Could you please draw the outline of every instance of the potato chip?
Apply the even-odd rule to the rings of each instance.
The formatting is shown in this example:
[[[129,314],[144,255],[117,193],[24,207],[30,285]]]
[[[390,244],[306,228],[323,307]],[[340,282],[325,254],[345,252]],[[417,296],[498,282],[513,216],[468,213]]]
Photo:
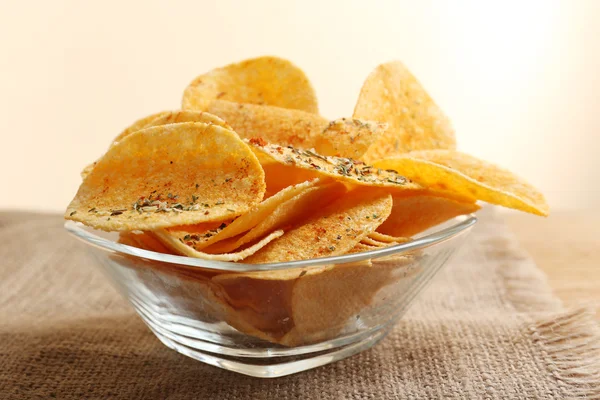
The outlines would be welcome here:
[[[368,166],[363,163],[346,158],[327,156],[321,155],[310,150],[300,150],[289,146],[285,147],[274,144],[269,144],[259,139],[254,138],[247,141],[257,156],[265,172],[265,176],[268,192],[276,192],[287,186],[316,178],[330,178],[353,185],[390,188],[394,191],[422,190],[422,188],[394,171],[386,171]]]
[[[376,160],[394,156],[414,150],[437,149],[454,149],[456,145],[454,131],[449,120],[438,107],[416,79],[401,62],[395,61],[379,65],[367,78],[362,88],[353,114],[354,118],[384,122],[388,124],[388,128],[362,157],[368,163],[372,163]]]
[[[382,248],[391,246],[407,242],[408,240],[409,239],[403,238],[402,237],[403,241],[393,242],[385,242],[374,239],[368,236],[361,240],[361,243],[379,248]]]
[[[119,236],[119,242],[131,246],[150,251],[167,254],[177,254],[165,246],[158,240],[155,237],[148,233],[140,231],[129,231],[127,232],[121,232]]]
[[[318,115],[302,111],[270,106],[247,104],[240,104],[227,101],[218,100],[211,103],[205,111],[217,115],[227,121],[242,138],[248,138],[259,137],[268,142],[286,146],[290,145],[302,149],[314,149],[322,155],[342,155],[346,157],[359,158],[382,133],[387,128],[385,124],[346,118],[330,121]]]
[[[342,118],[330,122],[318,137],[314,147],[322,155],[341,156],[356,159],[360,159],[367,151],[372,144],[376,142],[379,138],[386,130],[388,125],[384,123],[374,122],[351,118]]]
[[[255,226],[240,237],[232,237],[228,240],[221,241],[207,248],[206,251],[210,253],[215,253],[230,252],[247,243],[251,242],[257,238],[273,230],[285,227],[304,218],[308,218],[315,210],[327,205],[340,196],[346,191],[345,185],[335,182],[308,187],[293,197],[281,202],[274,208],[270,214],[266,216]],[[243,219],[253,212],[250,212],[240,217],[236,221]],[[215,237],[218,237],[226,232],[227,228],[220,234]],[[266,202],[277,196],[274,196],[264,202]]]
[[[158,118],[169,114],[169,111],[162,111],[147,116],[143,118],[137,120],[129,126],[122,131],[113,141],[119,141],[124,137],[130,134],[149,126],[151,122]]]
[[[280,237],[284,234],[284,230],[278,230],[271,233],[263,238],[255,244],[237,252],[233,253],[215,254],[211,254],[198,251],[164,229],[158,229],[152,232],[165,246],[182,255],[209,260],[220,261],[229,261],[231,262],[240,261],[254,254],[269,243],[274,240]]]
[[[92,227],[109,231],[146,230],[205,222],[224,221],[245,213],[261,200],[265,190],[264,173],[252,151],[239,138],[235,133],[219,126],[196,122],[186,122],[143,129],[126,137],[108,150],[82,184],[66,212],[65,218],[81,222]]]
[[[394,204],[390,215],[386,221],[378,228],[378,232],[397,237],[402,237],[411,236],[444,222],[459,215],[469,214],[476,211],[480,208],[475,202],[459,202],[452,199],[430,195],[421,194],[413,196],[393,196],[393,200]]]
[[[333,337],[349,323],[354,323],[358,314],[366,307],[372,305],[375,295],[384,287],[401,278],[409,276],[408,270],[415,270],[414,257],[406,256],[396,258],[395,263],[385,263],[373,268],[369,260],[348,264],[325,266],[290,270],[224,274],[213,277],[213,282],[219,287],[232,308],[238,325],[245,328],[249,326],[262,332],[261,338],[288,346],[293,346],[315,342]]]
[[[177,226],[164,229],[170,234],[189,246],[197,250],[201,250],[206,245],[203,245],[224,230],[227,226],[234,221],[230,220],[229,221],[219,222],[202,223],[193,225],[187,225]]]
[[[119,243],[124,244],[128,246],[135,247],[139,247],[139,245],[133,238],[130,232],[121,232],[117,241]]]
[[[269,217],[280,204],[290,199],[308,189],[316,186],[321,182],[317,179],[288,187],[275,195],[254,206],[253,208],[230,223],[216,224],[202,224],[169,228],[167,230],[170,234],[182,240],[190,246],[197,250],[201,250],[212,244],[222,240],[232,238],[248,231]],[[254,237],[256,238],[263,235],[259,235]]]
[[[377,228],[388,216],[391,210],[392,200],[390,194],[363,190],[354,190],[314,214],[310,219],[286,232],[282,237],[274,241],[244,261],[257,264],[264,263],[291,261],[338,255],[343,254],[352,248],[366,236]]]
[[[231,127],[220,118],[214,115],[205,112],[191,111],[167,111],[158,113],[152,115],[139,120],[119,134],[113,141],[111,145],[117,143],[130,134],[142,129],[154,126],[158,126],[172,123],[191,122],[201,122],[221,126],[226,129],[231,130]],[[97,161],[83,168],[85,169],[80,174],[83,180],[96,165]]]
[[[224,120],[213,114],[206,112],[187,110],[179,110],[177,111],[170,111],[149,122],[146,127],[157,126],[175,123],[192,122],[200,122],[220,126],[229,130],[233,130]],[[116,137],[115,141],[123,140]]]
[[[414,258],[408,257],[398,257],[394,263],[385,264],[374,266],[368,260],[350,264],[341,264],[321,274],[307,274],[300,278],[292,288],[290,307],[292,311],[290,318],[293,322],[293,328],[277,342],[287,346],[296,346],[326,340],[337,336],[344,328],[356,324],[361,314],[366,307],[375,306],[374,298],[381,289],[395,282],[399,279],[410,276],[407,270],[412,270],[418,268],[414,263]]]
[[[400,243],[404,243],[410,241],[411,239],[410,237],[394,236],[389,235],[381,233],[382,232],[375,231],[368,235],[369,238],[376,240],[380,242],[385,242],[389,243],[391,242]],[[393,207],[392,209],[392,213],[394,211]]]
[[[206,111],[209,104],[214,100],[218,99],[241,103],[260,104],[305,111],[311,113],[318,113],[317,99],[314,89],[303,71],[287,60],[275,57],[265,56],[243,61],[213,70],[196,78],[185,90],[182,103],[182,108],[202,111]]]
[[[357,253],[374,250],[378,249],[379,247],[371,245],[365,244],[361,242],[361,243],[356,244],[353,248],[348,251],[347,254],[352,254]]]
[[[400,171],[414,181],[435,190],[443,190],[452,192],[475,199],[543,216],[548,216],[549,208],[543,195],[529,183],[507,170],[460,152],[448,150],[430,150],[410,153],[404,156],[379,161],[374,164],[378,167]]]

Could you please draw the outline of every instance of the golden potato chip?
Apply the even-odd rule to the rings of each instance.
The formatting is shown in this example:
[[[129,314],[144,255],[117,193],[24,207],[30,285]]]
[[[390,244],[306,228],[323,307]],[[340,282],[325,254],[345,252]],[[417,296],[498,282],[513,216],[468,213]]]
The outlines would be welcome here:
[[[129,126],[122,131],[113,141],[119,141],[124,137],[130,134],[149,126],[151,122],[158,118],[168,114],[170,111],[162,111],[147,116],[143,118],[137,120]]]
[[[265,190],[264,173],[252,151],[239,138],[235,133],[219,126],[196,122],[186,122],[143,129],[126,137],[108,150],[81,185],[75,197],[67,209],[65,218],[81,222],[92,227],[109,231],[146,230],[205,222],[224,221],[245,213],[261,200]]]
[[[133,238],[130,232],[121,232],[117,241],[117,243],[119,243],[127,245],[133,247],[139,247],[139,245]]]
[[[214,100],[220,99],[234,102],[267,105],[300,110],[312,113],[318,113],[317,99],[314,89],[303,71],[287,60],[275,57],[265,56],[243,61],[213,70],[198,77],[185,89],[182,104],[182,108],[202,111],[206,111],[209,104]]]
[[[406,242],[409,240],[405,238],[401,238],[404,240],[400,241],[396,242],[397,241],[391,242],[385,242],[374,239],[368,236],[361,240],[361,243],[379,248],[382,248],[391,246]]]
[[[369,238],[376,240],[380,242],[385,242],[389,243],[391,242],[400,243],[404,243],[410,241],[411,239],[410,237],[394,236],[389,235],[381,233],[382,232],[375,231],[368,235]],[[392,213],[394,211],[393,207],[392,209]]]
[[[347,190],[342,183],[332,182],[327,184],[315,185],[308,187],[293,197],[278,203],[271,213],[263,218],[260,222],[247,232],[239,237],[232,237],[206,248],[206,252],[213,253],[220,253],[233,251],[239,247],[256,239],[273,230],[285,227],[303,218],[308,218],[315,210],[327,205],[340,196]],[[250,212],[237,219],[234,223],[244,218],[253,212]],[[220,234],[215,237],[223,235],[229,227]],[[277,195],[265,201],[266,202],[277,196]]]
[[[141,119],[137,121],[118,135],[113,141],[113,144],[119,142],[125,137],[139,130],[150,127],[174,123],[191,122],[201,122],[221,126],[227,129],[231,130],[231,127],[220,118],[212,114],[198,111],[184,110],[180,110],[178,111],[165,111],[157,113]]]
[[[245,322],[239,326],[246,324],[261,330],[268,340],[276,343],[286,333],[292,328],[293,322],[290,317],[291,313],[291,291],[298,278],[307,274],[320,273],[333,267],[317,267],[306,269],[292,269],[277,271],[266,271],[243,273],[228,273],[218,275],[212,278],[212,282],[219,288],[228,305],[233,307],[235,318]]]
[[[281,270],[254,271],[250,272],[234,273],[224,273],[214,277],[213,280],[217,283],[223,283],[230,282],[244,278],[249,278],[263,280],[273,280],[282,281],[293,280],[308,274],[318,274],[333,268],[336,266],[328,263],[328,265],[322,265],[313,267],[301,268],[289,268]]]
[[[291,311],[290,319],[293,323],[293,327],[285,336],[278,340],[279,343],[288,346],[296,346],[320,341],[336,337],[340,331],[350,324],[355,324],[362,311],[373,304],[373,300],[376,294],[384,287],[395,282],[399,270],[409,268],[412,259],[408,258],[403,263],[400,259],[396,263],[374,268],[369,261],[365,261],[349,264],[341,264],[321,274],[307,274],[298,279],[292,289],[290,305]]]
[[[410,153],[404,156],[377,161],[374,166],[400,171],[414,181],[434,190],[442,190],[452,192],[475,199],[543,216],[548,216],[549,208],[543,195],[529,183],[507,170],[469,155],[455,151],[447,150],[430,150]]]
[[[292,198],[298,194],[310,188],[318,185],[320,181],[317,179],[286,188],[275,195],[254,206],[253,208],[230,223],[214,224],[208,224],[204,223],[195,225],[169,228],[167,230],[170,234],[182,240],[196,250],[201,250],[214,243],[245,233],[268,218],[280,204]],[[263,234],[253,237],[257,238]]]
[[[368,163],[372,163],[376,160],[390,157],[415,150],[436,149],[454,149],[456,145],[454,131],[450,122],[416,79],[401,62],[395,61],[379,65],[369,75],[362,88],[353,114],[354,118],[384,122],[388,124],[388,128],[362,157]]]
[[[368,251],[375,250],[379,248],[380,247],[376,246],[365,244],[361,242],[361,243],[356,244],[353,248],[348,251],[347,254],[351,254]]]
[[[352,118],[341,118],[330,122],[324,130],[318,135],[314,148],[322,155],[341,156],[356,159],[360,159],[367,151],[372,144],[376,142],[379,138],[386,130],[388,125],[383,123],[368,121]]]
[[[314,214],[310,219],[286,232],[282,237],[276,240],[245,260],[246,263],[265,263],[309,259],[344,254],[380,225],[388,216],[391,210],[392,202],[390,194],[365,190],[355,190],[348,193]]]
[[[260,330],[269,341],[290,346],[310,343],[334,337],[348,324],[356,321],[355,317],[367,307],[374,306],[373,299],[382,288],[398,280],[414,275],[420,268],[414,256],[396,255],[385,262],[377,263],[374,268],[369,260],[346,264],[272,271],[241,273],[228,273],[215,276],[211,279],[221,290],[238,319],[246,325]],[[376,249],[381,247],[357,244],[353,249],[364,251]]]
[[[131,246],[146,250],[167,254],[177,254],[165,246],[158,240],[150,234],[145,232],[139,231],[130,231],[128,232],[120,232],[119,238],[119,242]]]
[[[265,176],[268,193],[276,192],[288,186],[316,178],[330,178],[353,185],[390,188],[394,191],[422,190],[422,188],[394,171],[386,171],[368,166],[361,162],[346,158],[327,156],[321,155],[310,150],[300,150],[289,146],[285,147],[274,144],[269,144],[259,139],[254,138],[247,141],[257,156],[265,172]]]
[[[319,153],[325,155],[342,155],[346,157],[359,158],[382,133],[387,128],[385,124],[346,118],[330,121],[318,115],[302,111],[270,106],[247,104],[240,104],[227,101],[218,100],[211,103],[205,111],[217,115],[227,121],[242,138],[248,138],[259,137],[267,142],[285,146],[289,145],[302,149],[314,149]]]
[[[255,253],[272,241],[280,237],[284,234],[283,230],[275,231],[266,236],[255,244],[244,249],[234,253],[218,254],[211,254],[198,251],[191,246],[187,244],[179,238],[171,234],[164,229],[158,229],[152,232],[163,244],[172,250],[182,255],[209,260],[222,261],[229,261],[233,262],[242,260]]]
[[[130,134],[142,129],[154,126],[157,126],[174,123],[189,122],[201,122],[221,126],[226,129],[231,130],[231,127],[220,118],[214,115],[205,112],[191,111],[166,111],[154,114],[139,120],[119,134],[113,141],[111,145],[117,143]],[[97,161],[83,168],[85,169],[80,174],[83,180],[97,163]]]
[[[430,195],[421,194],[413,196],[393,196],[393,206],[391,214],[385,222],[378,228],[378,232],[397,237],[404,237],[413,235],[419,233],[444,222],[459,215],[469,214],[476,211],[480,208],[475,202],[459,202],[452,199]]]
[[[170,235],[179,239],[189,246],[197,250],[201,250],[204,246],[205,243],[224,230],[233,220],[228,220],[230,221],[204,223],[189,225],[185,225],[166,228],[165,229]]]

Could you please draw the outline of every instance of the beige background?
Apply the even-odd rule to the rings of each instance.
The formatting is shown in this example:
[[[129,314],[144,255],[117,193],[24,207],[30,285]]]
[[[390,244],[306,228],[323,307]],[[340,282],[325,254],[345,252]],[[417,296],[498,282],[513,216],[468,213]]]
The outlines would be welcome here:
[[[0,176],[2,184],[1,208],[63,210],[77,189],[80,169],[100,155],[117,133],[135,119],[158,110],[178,108],[183,88],[197,75],[212,68],[256,55],[271,54],[287,57],[305,69],[317,89],[323,114],[331,118],[350,115],[363,79],[376,64],[392,59],[404,60],[454,122],[462,150],[509,167],[542,188],[554,208],[587,208],[600,203],[600,76],[600,1],[451,2],[447,1],[410,2],[322,1],[214,1],[158,2],[154,1],[103,2],[103,6],[79,1],[57,0],[50,2],[0,2]]]

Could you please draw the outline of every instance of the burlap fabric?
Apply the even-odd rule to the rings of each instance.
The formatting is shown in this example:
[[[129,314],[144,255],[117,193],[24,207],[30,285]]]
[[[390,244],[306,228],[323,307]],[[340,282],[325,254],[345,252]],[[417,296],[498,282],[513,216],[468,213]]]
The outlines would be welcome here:
[[[372,349],[345,360],[306,372],[278,379],[264,380],[239,375],[208,366],[178,354],[162,345],[150,332],[87,257],[85,246],[67,235],[58,216],[0,212],[0,399],[58,398],[63,399],[398,399],[457,398],[492,399],[547,398],[600,398],[599,328],[587,310],[565,310],[549,290],[543,275],[523,252],[500,220],[486,211],[460,255],[440,272],[389,336]]]

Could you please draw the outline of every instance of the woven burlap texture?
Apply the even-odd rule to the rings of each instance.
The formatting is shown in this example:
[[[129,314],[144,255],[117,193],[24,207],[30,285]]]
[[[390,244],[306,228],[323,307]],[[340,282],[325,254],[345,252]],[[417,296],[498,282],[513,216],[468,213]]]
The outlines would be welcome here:
[[[205,365],[168,349],[157,340],[88,258],[85,245],[66,235],[59,216],[21,213],[0,213],[0,399],[60,398],[65,399],[402,399],[455,398],[491,399],[550,398],[600,398],[599,329],[588,310],[565,310],[549,289],[544,276],[520,248],[512,235],[493,212],[485,210],[466,244],[457,257],[439,273],[388,337],[372,349],[345,360],[291,376],[269,380],[246,377]]]

